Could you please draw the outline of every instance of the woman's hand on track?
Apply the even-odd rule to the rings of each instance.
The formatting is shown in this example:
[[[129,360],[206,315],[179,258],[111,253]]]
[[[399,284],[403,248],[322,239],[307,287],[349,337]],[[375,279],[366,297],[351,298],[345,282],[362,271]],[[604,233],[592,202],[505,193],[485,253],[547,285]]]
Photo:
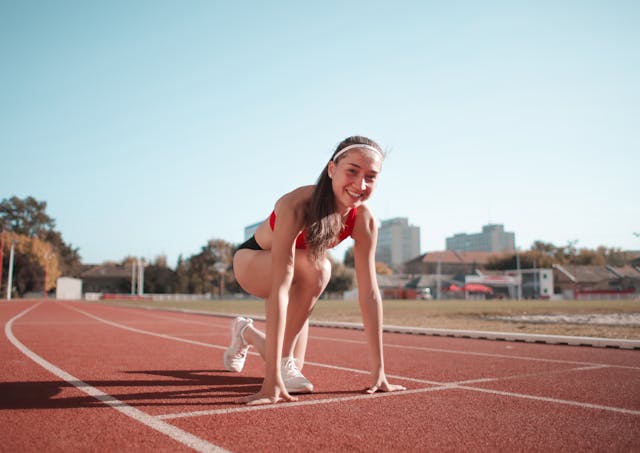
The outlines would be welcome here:
[[[373,381],[373,385],[366,389],[365,390],[366,393],[371,394],[378,392],[376,391],[386,392],[390,392],[406,390],[405,386],[394,384],[390,384],[387,380],[384,371],[380,371],[376,378],[375,376]]]
[[[298,400],[297,398],[292,396],[284,389],[276,387],[272,389],[265,390],[264,385],[260,392],[243,398],[237,401],[239,404],[256,405],[274,404],[280,401],[294,402]]]

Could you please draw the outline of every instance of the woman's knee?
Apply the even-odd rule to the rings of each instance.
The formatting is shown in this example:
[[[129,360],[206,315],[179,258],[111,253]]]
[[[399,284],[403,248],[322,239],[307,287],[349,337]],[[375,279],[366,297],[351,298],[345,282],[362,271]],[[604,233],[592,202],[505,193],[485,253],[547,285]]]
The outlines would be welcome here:
[[[294,275],[294,280],[297,285],[302,285],[314,293],[314,296],[319,296],[326,287],[331,277],[331,263],[328,258],[323,258],[319,260],[312,260],[306,257],[300,260],[296,259],[296,272]]]

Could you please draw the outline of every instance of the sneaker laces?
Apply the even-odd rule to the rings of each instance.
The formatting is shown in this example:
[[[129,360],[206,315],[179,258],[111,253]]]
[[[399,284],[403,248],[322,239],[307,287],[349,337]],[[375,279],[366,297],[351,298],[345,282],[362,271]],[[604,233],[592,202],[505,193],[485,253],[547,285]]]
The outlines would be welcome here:
[[[234,359],[240,359],[245,358],[248,352],[249,348],[249,346],[244,346],[235,354],[231,357]]]
[[[284,371],[286,371],[286,374],[288,378],[300,377],[304,377],[303,376],[301,372],[296,365],[294,359],[290,358],[288,359],[287,359],[284,365]]]

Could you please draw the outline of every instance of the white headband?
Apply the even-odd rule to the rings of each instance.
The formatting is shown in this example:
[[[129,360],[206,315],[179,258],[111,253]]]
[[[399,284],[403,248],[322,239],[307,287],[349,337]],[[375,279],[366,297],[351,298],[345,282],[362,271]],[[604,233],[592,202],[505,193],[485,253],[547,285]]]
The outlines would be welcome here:
[[[381,151],[377,148],[373,146],[364,144],[353,144],[341,149],[341,150],[336,153],[332,160],[334,162],[343,154],[349,150],[357,148],[366,149],[373,151],[379,154],[382,159],[383,155]]]

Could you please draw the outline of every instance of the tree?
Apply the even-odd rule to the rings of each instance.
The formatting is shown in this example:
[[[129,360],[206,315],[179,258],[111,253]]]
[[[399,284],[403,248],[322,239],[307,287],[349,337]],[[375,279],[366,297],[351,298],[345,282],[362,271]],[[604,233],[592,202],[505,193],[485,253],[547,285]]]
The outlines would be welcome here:
[[[0,219],[4,226],[15,233],[31,237],[43,237],[47,231],[53,230],[55,226],[55,222],[46,212],[47,202],[39,202],[30,196],[24,199],[24,200],[15,196],[0,201]]]
[[[347,267],[342,263],[332,261],[332,268],[331,277],[328,284],[327,283],[326,291],[330,293],[343,292],[351,290],[354,286],[355,270]]]
[[[353,247],[349,247],[345,252],[344,258],[343,260],[344,264],[346,267],[355,268],[354,248]]]
[[[376,273],[380,275],[391,275],[393,274],[393,270],[387,265],[383,262],[377,262],[375,263],[376,269]]]
[[[60,232],[55,230],[55,220],[46,213],[47,202],[39,201],[30,196],[23,199],[14,196],[0,201],[0,225],[14,233],[31,238],[37,238],[50,244],[53,248],[51,252],[56,256],[59,264],[57,269],[64,275],[77,276],[80,270],[81,260],[77,249],[65,243]]]
[[[233,252],[233,248],[231,244],[221,239],[212,239],[202,248],[200,253],[189,258],[189,271],[190,275],[189,290],[193,293],[218,292],[221,287],[231,283],[234,278],[232,272],[229,271],[231,267]],[[220,282],[224,279],[224,283]]]
[[[189,293],[189,274],[188,265],[183,259],[182,255],[180,255],[177,262],[175,273],[175,293]]]
[[[60,265],[60,271],[62,275],[69,276],[79,276],[81,269],[81,259],[78,248],[74,248],[70,245],[66,244],[62,238],[61,233],[53,230],[45,232],[44,240],[52,245],[55,253],[58,258]]]
[[[568,241],[567,246],[558,246],[540,241],[534,242],[529,251],[519,252],[520,265],[521,269],[536,268],[549,268],[555,264],[562,265],[589,265],[602,266],[606,265],[623,266],[632,259],[632,255],[624,252],[620,249],[601,246],[595,249],[583,248],[578,249],[576,245],[578,241]],[[497,257],[490,258],[486,268],[493,270],[499,270],[516,269],[517,264],[515,253],[507,253]]]
[[[167,264],[166,256],[161,255],[157,257],[154,263],[149,264],[145,267],[144,282],[144,292],[147,293],[164,294],[177,292],[177,277],[176,272],[169,268]]]
[[[38,238],[10,232],[5,232],[5,244],[3,252],[3,270],[2,281],[6,281],[9,265],[11,244],[14,244],[13,278],[12,285],[19,296],[32,292],[48,291],[55,287],[57,279],[60,275],[58,259],[50,244]]]

